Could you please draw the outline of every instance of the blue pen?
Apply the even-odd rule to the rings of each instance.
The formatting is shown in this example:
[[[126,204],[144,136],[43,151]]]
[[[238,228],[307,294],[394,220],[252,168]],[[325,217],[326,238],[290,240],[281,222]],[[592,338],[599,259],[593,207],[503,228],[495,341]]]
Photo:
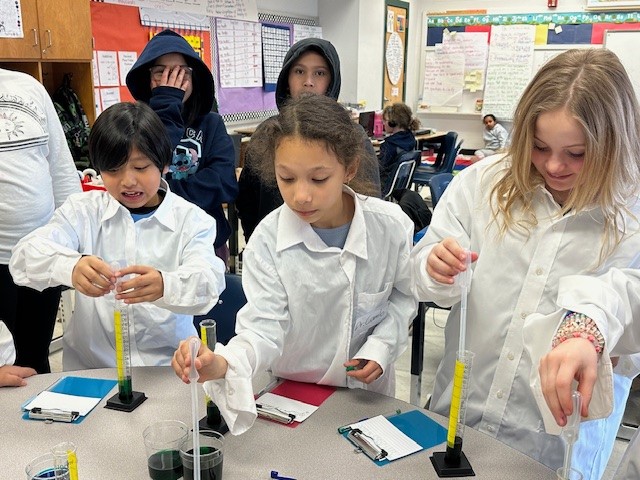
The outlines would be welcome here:
[[[297,480],[291,477],[280,476],[277,471],[272,470],[270,478],[272,479],[281,480]]]

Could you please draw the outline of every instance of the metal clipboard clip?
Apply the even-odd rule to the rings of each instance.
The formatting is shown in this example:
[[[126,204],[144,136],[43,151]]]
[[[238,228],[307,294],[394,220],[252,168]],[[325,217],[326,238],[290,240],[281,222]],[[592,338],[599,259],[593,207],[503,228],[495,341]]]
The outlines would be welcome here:
[[[28,415],[30,419],[34,419],[47,421],[52,422],[62,422],[71,423],[79,417],[79,412],[75,411],[65,411],[57,409],[43,409],[39,407],[35,407],[30,410]]]
[[[256,407],[258,416],[284,424],[288,424],[292,423],[295,419],[295,415],[290,413],[283,412],[275,408],[260,404],[256,404]]]
[[[380,461],[386,458],[388,454],[385,450],[376,445],[375,441],[360,430],[361,429],[356,428],[350,430],[347,435],[347,438],[359,449],[374,461]]]

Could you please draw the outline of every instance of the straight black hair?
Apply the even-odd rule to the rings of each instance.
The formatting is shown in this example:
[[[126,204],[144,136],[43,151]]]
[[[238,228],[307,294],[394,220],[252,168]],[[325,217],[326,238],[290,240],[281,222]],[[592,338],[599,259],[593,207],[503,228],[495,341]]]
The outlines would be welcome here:
[[[92,166],[99,171],[106,171],[118,169],[127,162],[134,147],[151,160],[161,172],[168,166],[172,158],[172,147],[164,125],[156,113],[146,104],[142,102],[133,103],[123,102],[111,106],[102,112],[95,121],[89,137],[89,155]]]

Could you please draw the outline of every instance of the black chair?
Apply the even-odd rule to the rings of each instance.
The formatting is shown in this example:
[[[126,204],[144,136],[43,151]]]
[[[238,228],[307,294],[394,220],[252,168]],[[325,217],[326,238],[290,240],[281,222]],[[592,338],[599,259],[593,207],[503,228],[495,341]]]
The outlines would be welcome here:
[[[445,190],[453,178],[453,173],[440,173],[433,176],[430,181],[429,184],[431,195],[431,199],[433,209],[440,199]]]
[[[418,166],[414,173],[412,181],[415,191],[425,185],[429,185],[432,177],[440,173],[452,173],[454,168],[457,155],[464,140],[457,141],[458,137],[457,132],[450,131],[446,134],[438,152],[436,160],[433,166]]]
[[[226,288],[220,295],[218,302],[207,314],[203,315],[194,316],[194,325],[199,333],[200,329],[199,322],[205,319],[212,319],[216,321],[216,331],[217,341],[225,345],[235,334],[235,330],[236,314],[247,302],[242,286],[241,276],[236,274],[225,273]]]
[[[397,165],[395,168],[390,184],[383,193],[383,199],[389,200],[395,192],[408,189],[411,184],[414,171],[420,161],[421,153],[418,149],[400,154]]]

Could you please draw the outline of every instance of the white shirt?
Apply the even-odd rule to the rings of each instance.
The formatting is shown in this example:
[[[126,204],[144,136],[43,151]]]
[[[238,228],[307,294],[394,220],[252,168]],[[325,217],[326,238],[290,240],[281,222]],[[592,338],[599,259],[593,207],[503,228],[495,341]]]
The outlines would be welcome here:
[[[6,326],[3,321],[0,320],[0,367],[7,365],[13,365],[15,361],[16,354],[12,336],[9,330]]]
[[[414,225],[396,204],[355,194],[355,212],[344,248],[327,247],[310,225],[297,217],[285,204],[266,217],[256,228],[243,254],[243,287],[249,303],[237,314],[236,334],[226,346],[218,345],[215,350],[229,362],[226,379],[205,382],[205,390],[216,401],[233,434],[242,433],[254,423],[256,413],[251,380],[254,374],[270,369],[274,376],[298,381],[343,387],[368,389],[392,395],[396,388],[392,364],[407,347],[408,327],[417,310],[417,302],[413,295],[409,258]],[[374,360],[383,368],[383,376],[367,386],[346,376],[344,362],[354,358]],[[349,194],[354,195],[351,189],[344,187]]]
[[[51,217],[55,208],[61,205],[71,193],[81,192],[80,181],[59,120],[49,95],[43,86],[28,74],[0,69],[0,264],[8,265],[13,246],[28,233],[47,222]]]
[[[629,443],[612,480],[638,480],[640,477],[640,429],[638,429]]]
[[[579,292],[597,304],[601,299],[597,292],[580,290],[573,279],[587,278],[597,262],[601,244],[603,214],[599,209],[557,217],[560,208],[546,189],[540,187],[532,194],[537,223],[527,234],[512,228],[501,238],[492,219],[489,198],[492,189],[510,160],[491,157],[464,170],[453,180],[436,207],[429,229],[411,254],[419,298],[452,308],[445,330],[445,355],[437,371],[431,409],[448,416],[455,359],[459,336],[460,296],[458,287],[437,283],[425,271],[426,260],[434,245],[447,237],[454,237],[462,247],[478,252],[479,257],[473,266],[473,275],[468,299],[466,348],[474,353],[465,423],[512,446],[555,469],[562,465],[564,447],[559,438],[546,433],[542,410],[548,413],[544,400],[535,397],[529,381],[537,375],[538,358],[550,350],[553,335],[567,309],[588,313],[589,303],[568,302],[569,292]],[[596,462],[597,450],[603,446],[606,428],[618,428],[613,417],[582,423],[579,443],[593,449],[594,453],[580,455],[585,462]],[[602,272],[613,266],[639,267],[640,237],[636,223],[630,222],[635,235],[627,235],[617,251],[594,273]],[[618,370],[623,376],[616,377],[616,404],[626,401],[630,379],[639,371],[623,356]],[[603,371],[609,370],[609,376],[598,377],[610,402],[613,387],[609,357],[606,351],[600,363]],[[611,404],[598,407],[595,400],[589,409],[592,416],[607,415],[611,410]],[[606,324],[595,318],[608,343]],[[640,215],[638,205],[630,205],[635,215]]]
[[[498,123],[497,122],[491,130],[484,129],[483,138],[485,145],[485,149],[497,150],[505,147],[507,143],[508,137],[508,132],[503,126]]]
[[[130,328],[132,366],[149,366],[168,365],[180,340],[196,334],[192,315],[208,312],[216,302],[219,294],[224,288],[224,263],[214,254],[215,222],[205,211],[170,192],[163,180],[163,187],[167,189],[166,196],[152,216],[134,222],[129,211],[106,192],[94,191],[72,195],[55,213],[49,224],[36,230],[20,241],[13,251],[10,269],[16,284],[29,286],[38,290],[57,285],[72,286],[72,270],[82,255],[96,255],[107,262],[124,261],[123,265],[145,265],[154,267],[162,273],[165,295],[156,301],[128,306]],[[111,367],[115,366],[114,313],[114,294],[93,298],[77,293],[74,312],[63,334],[63,365],[65,370]]]

